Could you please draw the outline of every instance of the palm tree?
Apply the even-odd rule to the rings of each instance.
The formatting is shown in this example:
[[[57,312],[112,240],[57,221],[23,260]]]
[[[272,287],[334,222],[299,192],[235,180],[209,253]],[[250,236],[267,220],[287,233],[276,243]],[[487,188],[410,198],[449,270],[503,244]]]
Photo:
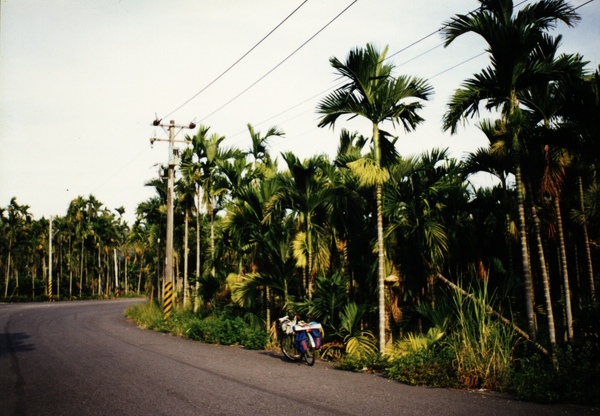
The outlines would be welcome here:
[[[465,210],[467,199],[467,192],[458,163],[449,157],[446,149],[433,149],[416,157],[401,159],[390,168],[391,179],[385,184],[386,196],[383,202],[384,215],[388,220],[386,235],[388,239],[388,254],[394,263],[395,274],[403,277],[400,284],[395,283],[400,279],[390,279],[389,294],[389,303],[391,314],[397,324],[402,317],[398,302],[404,292],[411,295],[414,303],[420,305],[426,302],[435,309],[436,303],[434,284],[437,276],[447,264],[450,245],[450,230],[462,227],[464,235]]]
[[[343,273],[348,276],[348,289],[349,299],[357,289],[357,276],[368,276],[368,273],[361,271],[358,266],[360,265],[362,269],[368,268],[368,263],[363,262],[365,254],[370,252],[368,245],[369,237],[365,238],[364,229],[369,223],[364,219],[368,217],[367,210],[367,202],[368,196],[364,195],[364,189],[359,186],[357,177],[348,169],[344,167],[362,157],[362,150],[369,140],[357,132],[351,133],[343,128],[340,134],[340,142],[334,163],[337,169],[332,174],[334,183],[331,215],[329,220],[332,226],[332,230],[335,234],[335,240],[342,259],[340,267]]]
[[[263,136],[260,131],[256,131],[251,124],[247,124],[252,143],[248,154],[253,157],[255,165],[259,161],[267,167],[271,167],[273,162],[267,147],[268,139],[275,136],[282,137],[285,135],[284,131],[276,126],[271,126]]]
[[[215,242],[215,214],[220,209],[219,200],[223,198],[227,190],[222,177],[219,172],[219,164],[231,159],[235,159],[243,157],[243,153],[236,149],[226,148],[222,148],[221,144],[226,138],[215,133],[209,136],[208,133],[209,128],[201,125],[197,134],[192,137],[186,136],[186,140],[192,143],[193,149],[190,150],[191,154],[182,159],[181,169],[183,174],[195,179],[203,191],[205,204],[210,220],[211,262],[214,266]]]
[[[587,268],[587,275],[590,288],[591,301],[595,300],[595,284],[588,226],[588,219],[585,214],[586,208],[584,201],[584,176],[595,178],[597,188],[600,160],[600,119],[598,115],[600,111],[600,66],[592,75],[567,80],[567,85],[560,90],[565,93],[561,99],[566,103],[562,113],[566,118],[567,124],[571,129],[575,139],[571,141],[569,148],[573,147],[574,163],[577,167],[579,175],[578,183],[579,203],[577,219],[582,228]]]
[[[484,102],[487,109],[499,109],[501,113],[501,127],[503,142],[514,161],[519,213],[519,229],[523,270],[525,283],[525,294],[529,336],[535,341],[535,322],[532,295],[532,280],[527,241],[527,229],[525,219],[524,191],[521,170],[521,159],[524,146],[524,138],[521,132],[524,118],[518,95],[537,83],[553,81],[560,74],[564,63],[561,59],[543,59],[537,54],[540,44],[547,41],[546,32],[559,22],[563,22],[571,27],[579,18],[574,9],[563,0],[543,0],[526,6],[515,14],[513,0],[479,0],[480,8],[468,15],[457,15],[444,25],[442,31],[446,47],[463,34],[473,33],[482,37],[488,44],[487,51],[490,55],[491,65],[464,82],[451,98],[448,109],[443,120],[444,129],[455,133],[460,120],[478,114],[480,105]]]
[[[228,207],[223,226],[226,238],[231,244],[230,249],[238,254],[238,273],[234,282],[229,279],[233,301],[243,306],[257,317],[265,311],[266,331],[270,330],[272,300],[272,294],[286,302],[288,297],[288,284],[293,275],[293,270],[286,270],[286,264],[291,263],[289,260],[291,227],[284,227],[283,214],[270,212],[271,216],[267,219],[267,203],[275,194],[278,185],[272,180],[266,180],[259,186],[246,185],[236,192],[236,201]]]
[[[330,209],[333,194],[331,192],[332,184],[327,174],[327,167],[330,163],[325,156],[316,156],[301,162],[292,152],[285,152],[282,157],[288,166],[288,171],[280,174],[275,177],[279,189],[271,200],[269,209],[281,211],[289,209],[297,222],[298,226],[293,243],[293,252],[298,266],[302,268],[304,285],[309,299],[312,298],[314,281],[317,273],[324,272],[329,265],[330,253],[328,240],[329,234],[327,220],[327,213]]]
[[[530,109],[531,124],[536,125],[529,135],[540,140],[536,144],[534,140],[534,154],[541,153],[544,161],[539,188],[539,193],[542,197],[547,196],[553,201],[554,213],[557,223],[563,280],[565,313],[566,317],[568,339],[573,342],[573,320],[570,300],[571,296],[568,272],[566,247],[564,237],[560,200],[566,176],[566,168],[570,163],[570,156],[562,146],[556,144],[558,137],[563,135],[560,124],[562,111],[566,103],[560,98],[570,94],[566,91],[561,91],[568,83],[558,81],[533,86],[521,95],[523,103]],[[550,292],[549,276],[546,267],[545,257],[539,227],[539,220],[536,207],[532,203],[532,213],[538,246],[548,321],[550,339],[551,345],[556,342],[553,313]],[[584,64],[580,56],[574,55],[569,65],[564,68],[564,80],[579,78],[583,72]],[[538,49],[538,53],[554,58],[562,37],[558,36],[553,42],[549,37]]]
[[[382,187],[388,176],[386,163],[396,155],[395,150],[385,138],[385,134],[381,134],[380,124],[388,120],[394,124],[401,123],[406,131],[412,130],[424,120],[417,114],[422,107],[422,100],[427,100],[432,92],[432,88],[422,79],[405,76],[392,76],[394,64],[385,63],[388,47],[381,52],[369,43],[364,49],[358,48],[351,50],[344,63],[334,57],[329,60],[331,64],[345,81],[343,85],[327,96],[318,104],[317,112],[324,115],[319,123],[319,127],[334,126],[338,118],[344,115],[361,116],[369,120],[372,124],[373,159],[360,159],[352,164],[364,185],[375,186],[375,195],[377,210],[377,224],[379,323],[379,348],[382,353],[385,347],[385,288],[384,283],[385,271],[384,267],[385,257],[383,229],[382,198]]]
[[[188,289],[188,272],[189,250],[188,246],[189,226],[189,220],[195,208],[195,200],[197,192],[197,185],[193,177],[189,175],[184,175],[175,183],[175,193],[184,212],[184,226],[183,249],[184,268],[183,277],[183,303],[184,307],[187,307],[189,302]],[[185,151],[182,158],[182,163],[187,154]]]
[[[13,264],[15,263],[14,248],[24,243],[24,233],[26,229],[26,225],[31,222],[32,218],[31,214],[28,211],[30,206],[26,205],[22,205],[18,203],[16,197],[11,198],[9,206],[7,208],[8,213],[7,224],[7,231],[6,236],[8,240],[8,249],[6,255],[6,263],[4,293],[4,297],[8,297],[8,290],[11,272],[11,266],[15,273],[15,286],[17,289],[19,285],[18,278],[18,262],[16,268]]]
[[[186,148],[182,154],[180,168],[182,174],[186,182],[195,184],[196,192],[196,202],[195,206],[196,214],[196,261],[194,297],[194,312],[197,312],[199,305],[199,299],[198,295],[199,287],[199,280],[201,272],[201,218],[202,196],[202,187],[201,182],[203,165],[202,160],[205,156],[205,151],[204,144],[208,135],[209,127],[200,125],[194,139],[197,143],[192,149]],[[192,140],[189,136],[185,136],[188,142]]]
[[[86,201],[84,197],[80,196],[72,200],[67,211],[67,215],[71,224],[74,228],[73,232],[75,241],[80,247],[78,259],[79,273],[78,271],[79,279],[79,296],[81,297],[83,293],[83,279],[85,256],[85,241],[89,234],[89,229],[86,217],[86,210],[85,212]],[[70,294],[72,294],[72,279],[70,279]]]
[[[146,241],[148,247],[153,247],[157,243],[157,253],[154,259],[156,263],[155,269],[156,279],[152,281],[151,293],[153,297],[156,289],[159,299],[162,295],[161,288],[161,283],[164,270],[161,269],[160,239],[166,235],[166,210],[167,188],[166,178],[158,178],[146,182],[145,186],[153,186],[157,194],[147,200],[140,203],[136,209],[136,215],[139,221],[142,221],[149,230],[148,236],[152,241]]]

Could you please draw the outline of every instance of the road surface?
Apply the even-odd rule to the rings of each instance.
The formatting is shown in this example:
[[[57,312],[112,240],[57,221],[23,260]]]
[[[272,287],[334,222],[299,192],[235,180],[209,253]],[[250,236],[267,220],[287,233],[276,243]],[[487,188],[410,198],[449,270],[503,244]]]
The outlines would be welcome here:
[[[0,409],[1,416],[24,415],[110,415],[246,415],[479,415],[533,415],[599,414],[594,409],[575,406],[551,406],[522,402],[487,393],[407,386],[373,374],[360,374],[336,370],[331,364],[319,361],[313,367],[286,361],[281,354],[262,351],[249,351],[242,348],[204,344],[138,328],[124,317],[125,308],[139,300],[113,300],[23,304],[0,304]]]

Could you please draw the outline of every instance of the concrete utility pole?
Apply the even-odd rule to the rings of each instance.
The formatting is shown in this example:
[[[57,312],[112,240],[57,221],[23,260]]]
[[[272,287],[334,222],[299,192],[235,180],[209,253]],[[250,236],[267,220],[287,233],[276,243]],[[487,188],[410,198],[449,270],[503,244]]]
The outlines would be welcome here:
[[[151,138],[150,142],[152,146],[155,141],[169,141],[168,166],[167,201],[167,219],[165,265],[165,279],[163,307],[163,319],[168,318],[172,309],[174,301],[173,290],[174,279],[173,234],[174,228],[173,219],[174,171],[179,159],[179,149],[174,148],[175,138],[175,127],[181,130],[184,128],[194,129],[196,125],[192,122],[187,126],[181,126],[175,125],[175,121],[171,120],[169,125],[164,125],[157,119],[151,124],[155,126],[168,127],[169,131],[169,139],[163,139]],[[185,139],[176,142],[186,143]]]
[[[48,255],[49,259],[48,276],[48,301],[53,301],[53,277],[52,279],[53,273],[53,256],[52,249],[53,251],[52,242],[53,237],[52,234],[52,216],[50,216],[49,223],[49,244]]]

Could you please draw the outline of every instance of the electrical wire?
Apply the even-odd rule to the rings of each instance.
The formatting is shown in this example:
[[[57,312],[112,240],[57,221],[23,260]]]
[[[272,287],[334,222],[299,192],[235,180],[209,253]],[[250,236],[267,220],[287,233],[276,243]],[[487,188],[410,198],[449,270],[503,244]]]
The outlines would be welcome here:
[[[240,62],[255,49],[281,26],[305,4],[306,4],[308,0],[305,0],[284,19],[278,24],[265,36],[237,60],[219,75],[208,84],[186,101],[169,113],[163,117],[163,119],[168,117],[189,103],[206,90],[222,77]]]
[[[248,87],[211,113],[204,117],[201,121],[206,119],[224,108],[240,97],[273,72],[301,49],[357,2],[359,0],[355,0],[322,28],[279,63]],[[325,93],[336,87],[331,87],[314,95],[254,125],[259,126],[288,112],[304,104]],[[427,39],[441,31],[446,25],[424,36],[393,53],[385,59],[389,59],[423,42]],[[481,52],[439,72],[427,78],[432,79],[452,70],[487,53]],[[251,49],[233,65],[203,89],[171,113],[169,115],[176,111],[188,103],[211,85],[248,54],[253,49]],[[443,46],[443,42],[426,51],[398,65],[404,65],[428,54],[439,47]],[[589,0],[584,3],[574,8],[576,10],[594,1],[595,0]],[[518,7],[528,2],[530,0],[524,0],[514,5],[514,7]],[[239,135],[245,132],[245,129],[228,137],[231,138]],[[475,13],[479,8],[471,10],[467,15]],[[282,21],[276,28],[284,22]],[[268,33],[271,34],[275,29]],[[303,3],[298,7],[302,7]]]
[[[292,106],[254,125],[255,126],[259,126],[292,110],[337,87],[334,86],[315,94],[299,103]],[[402,48],[385,59],[387,60],[415,46],[441,31],[442,29],[448,25],[445,25],[440,28],[430,33]],[[484,51],[464,60],[441,71],[427,78],[428,79],[432,79],[437,77],[479,57],[487,53]],[[441,43],[424,52],[398,65],[401,66],[411,62],[428,54],[440,47],[444,45]],[[589,0],[574,8],[576,10],[594,1],[595,0]],[[514,7],[518,7],[528,2],[530,0],[524,0],[514,5]],[[228,137],[231,138],[243,133],[245,132],[243,130]],[[469,12],[467,15],[472,14],[479,10],[478,8]]]
[[[448,25],[447,23],[438,29],[428,34],[408,45],[402,48],[396,52],[388,56],[386,59],[389,59],[397,55],[422,42],[441,31],[445,29]],[[419,55],[411,60],[415,59],[422,56],[443,45],[441,42],[439,45]],[[524,0],[516,4],[512,7],[518,7],[530,0]],[[472,15],[480,9],[476,8],[467,13],[467,16]],[[404,63],[411,62],[408,61]],[[590,0],[588,1],[594,1]]]
[[[265,75],[258,80],[221,107],[211,113],[202,119],[202,121],[216,113],[242,95],[268,75],[295,53],[298,51],[296,50]],[[440,28],[426,35],[404,47],[392,54],[386,57],[386,60],[391,58],[415,46],[441,31],[442,29],[448,25],[445,25]],[[335,88],[334,86],[316,94],[289,108],[256,124],[258,126],[287,112]],[[485,52],[478,54],[434,75],[430,78],[436,77],[468,62],[484,54]],[[398,65],[401,66],[428,54],[439,47],[443,46],[443,42],[436,46]],[[333,19],[335,20],[343,13],[357,1],[356,0]],[[302,47],[332,22],[329,23],[301,46]],[[529,0],[524,0],[514,6],[517,7],[527,2]],[[474,14],[479,8],[470,11],[467,15]],[[231,137],[236,136],[243,133],[245,131],[240,131]],[[589,0],[588,2],[595,1],[593,0]]]
[[[200,120],[201,122],[206,119],[218,112],[230,104],[248,91],[268,76],[299,51],[317,36],[337,19],[359,0],[355,0],[345,8],[337,15],[314,34],[291,53],[276,65],[270,70],[249,86],[224,104]]]
[[[428,78],[428,79],[432,79],[451,70],[479,57],[487,53],[487,50],[476,55],[466,59],[448,68],[429,77]]]

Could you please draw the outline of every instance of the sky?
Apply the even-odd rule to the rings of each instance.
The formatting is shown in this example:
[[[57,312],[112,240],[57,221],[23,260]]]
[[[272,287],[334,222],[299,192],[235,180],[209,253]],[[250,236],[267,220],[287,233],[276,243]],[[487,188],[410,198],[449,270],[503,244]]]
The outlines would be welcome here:
[[[160,141],[150,145],[150,138],[168,139],[168,131],[151,125],[156,116],[167,124],[188,125],[193,121],[226,138],[222,145],[248,150],[251,142],[247,124],[264,133],[273,125],[284,131],[286,136],[269,139],[269,150],[275,157],[290,150],[302,159],[324,153],[334,158],[342,128],[369,136],[372,130],[365,120],[340,118],[334,128],[318,128],[317,103],[341,82],[328,61],[334,56],[343,61],[351,49],[371,43],[381,50],[387,46],[396,75],[418,76],[429,81],[435,91],[420,115],[426,120],[410,134],[389,124],[381,127],[398,137],[397,148],[402,156],[417,155],[435,148],[448,148],[452,157],[459,159],[487,144],[474,119],[453,135],[442,131],[442,117],[451,94],[465,80],[489,64],[482,39],[467,33],[444,49],[438,29],[454,15],[465,14],[477,7],[476,0],[199,0],[0,0],[0,207],[7,207],[14,196],[36,218],[65,215],[71,199],[93,195],[110,210],[125,207],[125,219],[132,224],[138,204],[154,196],[154,189],[143,185],[158,176],[158,166],[168,161],[168,144]],[[561,53],[582,53],[591,71],[600,66],[600,1],[572,0],[582,19],[574,29],[561,25],[552,34],[563,34]],[[177,129],[177,141],[196,134],[197,129]]]

